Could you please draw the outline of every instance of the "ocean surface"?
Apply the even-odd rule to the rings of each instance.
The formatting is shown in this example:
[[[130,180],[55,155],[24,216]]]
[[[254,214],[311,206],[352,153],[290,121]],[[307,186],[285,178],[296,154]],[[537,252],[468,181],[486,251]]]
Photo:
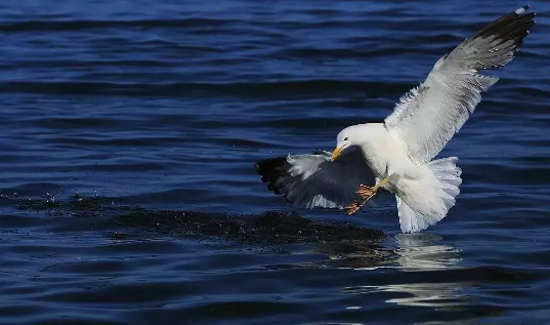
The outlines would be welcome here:
[[[0,324],[543,324],[550,324],[550,4],[542,0],[520,3],[513,1],[290,1],[108,0],[54,1],[25,0],[0,2],[0,257]],[[419,235],[401,235],[393,197],[380,195],[374,205],[350,217],[341,211],[293,209],[283,198],[268,191],[253,167],[259,159],[334,148],[336,134],[347,125],[380,120],[390,113],[399,97],[424,79],[437,59],[490,21],[527,3],[538,13],[537,23],[513,63],[494,73],[502,79],[486,93],[476,112],[439,156],[458,156],[464,180],[457,203],[447,218]]]

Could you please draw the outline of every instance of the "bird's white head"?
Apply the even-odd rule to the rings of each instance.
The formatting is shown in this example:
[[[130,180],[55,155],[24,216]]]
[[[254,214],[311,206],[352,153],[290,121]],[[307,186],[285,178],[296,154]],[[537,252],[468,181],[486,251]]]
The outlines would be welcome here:
[[[366,124],[360,124],[356,125],[350,126],[344,129],[338,134],[337,139],[337,143],[336,147],[332,153],[331,160],[333,161],[338,158],[344,150],[352,146],[360,145],[361,141],[364,137],[365,128]]]

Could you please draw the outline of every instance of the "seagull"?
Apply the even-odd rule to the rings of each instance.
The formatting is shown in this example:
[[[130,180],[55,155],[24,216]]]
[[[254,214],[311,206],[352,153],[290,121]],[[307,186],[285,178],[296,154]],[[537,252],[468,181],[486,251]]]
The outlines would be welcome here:
[[[461,170],[456,164],[458,157],[434,159],[464,124],[481,100],[481,94],[498,81],[498,77],[482,74],[479,70],[500,69],[509,63],[534,24],[535,13],[529,12],[529,6],[524,6],[497,19],[464,41],[449,53],[445,54],[437,61],[425,80],[400,98],[391,114],[381,123],[370,123],[353,125],[345,128],[337,136],[336,147],[332,152],[316,151],[311,154],[306,154],[265,159],[257,162],[255,167],[263,182],[268,183],[268,189],[283,196],[297,207],[312,208],[316,207],[345,209],[348,214],[355,213],[382,188],[395,195],[400,228],[403,233],[415,233],[423,230],[443,219],[455,204],[461,182]]]

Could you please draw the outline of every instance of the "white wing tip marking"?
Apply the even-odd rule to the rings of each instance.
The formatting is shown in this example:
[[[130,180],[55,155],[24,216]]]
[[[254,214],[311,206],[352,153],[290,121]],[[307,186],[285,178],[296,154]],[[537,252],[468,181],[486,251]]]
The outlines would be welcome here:
[[[524,14],[529,8],[529,6],[527,5],[525,6],[524,6],[515,10],[515,14],[520,15]]]

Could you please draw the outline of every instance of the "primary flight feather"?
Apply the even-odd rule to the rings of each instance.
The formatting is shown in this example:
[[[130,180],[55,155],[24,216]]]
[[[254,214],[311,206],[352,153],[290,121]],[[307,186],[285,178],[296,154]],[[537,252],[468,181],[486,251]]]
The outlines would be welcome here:
[[[452,51],[438,60],[424,82],[401,97],[394,110],[382,123],[371,123],[354,125],[344,129],[337,135],[337,147],[332,153],[316,152],[312,155],[300,155],[262,160],[256,163],[256,169],[270,190],[282,195],[297,206],[347,209],[348,213],[354,213],[381,188],[395,194],[401,231],[405,233],[418,232],[443,219],[454,204],[461,182],[461,170],[456,165],[457,157],[432,160],[461,128],[481,100],[481,94],[498,81],[497,77],[481,74],[478,70],[501,68],[510,62],[534,23],[535,13],[528,12],[529,6],[524,6],[499,18],[463,42]]]

